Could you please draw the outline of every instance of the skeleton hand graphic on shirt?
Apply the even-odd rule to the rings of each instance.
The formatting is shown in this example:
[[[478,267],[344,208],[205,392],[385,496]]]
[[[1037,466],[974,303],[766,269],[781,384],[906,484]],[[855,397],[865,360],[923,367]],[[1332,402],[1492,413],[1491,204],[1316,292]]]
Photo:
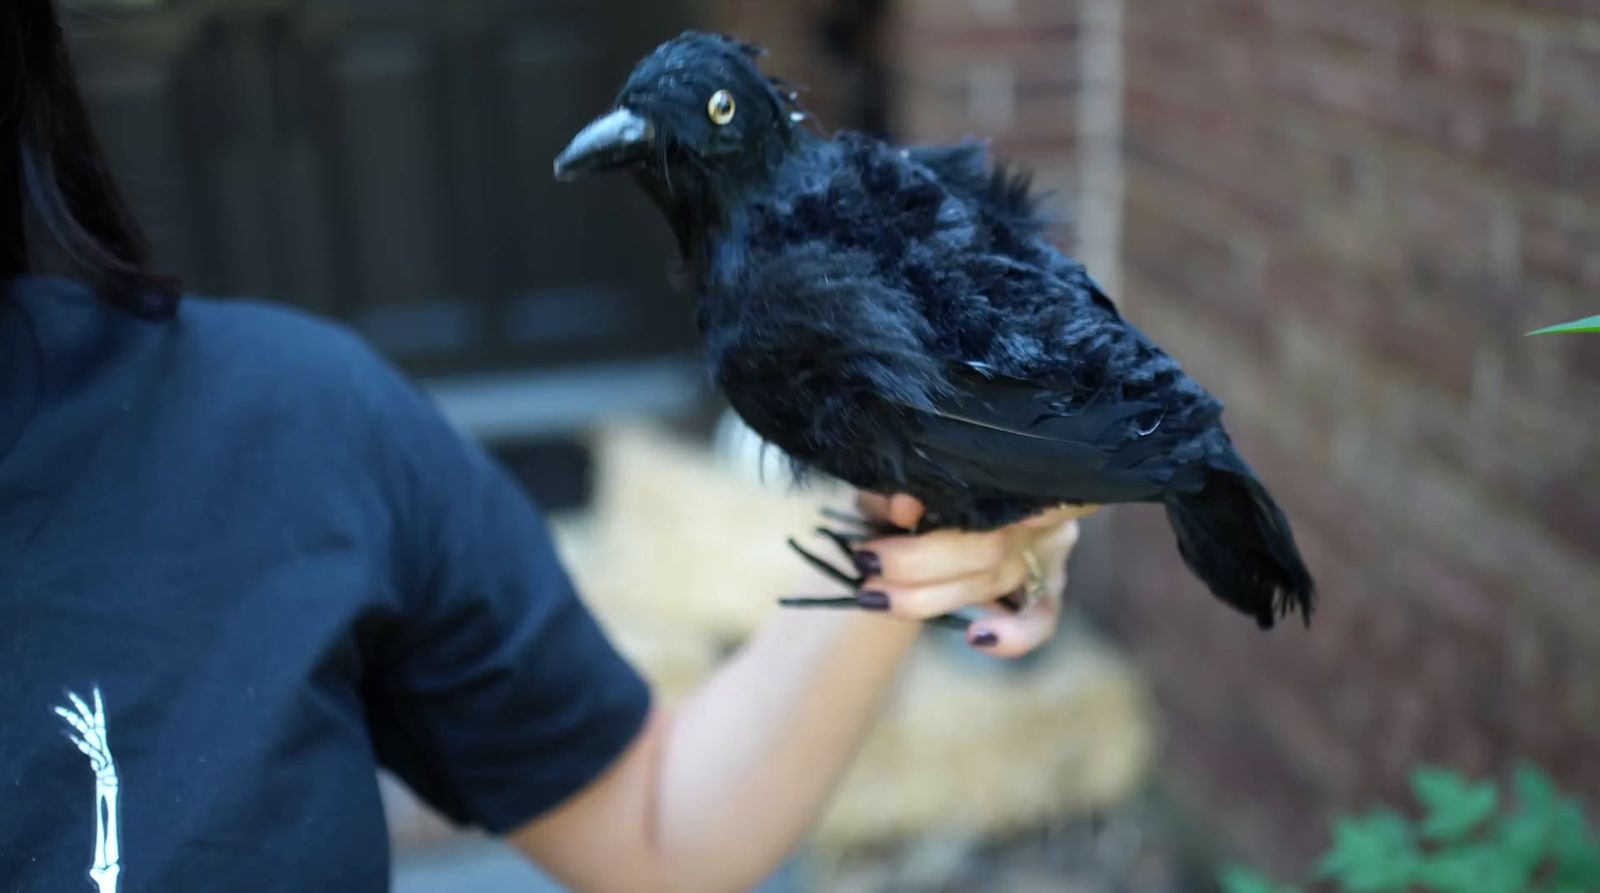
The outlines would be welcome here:
[[[117,806],[119,782],[108,738],[104,706],[100,690],[97,685],[93,690],[93,709],[74,692],[65,693],[71,704],[70,708],[57,706],[54,710],[73,730],[64,733],[88,758],[95,777],[96,840],[93,861],[88,873],[100,893],[116,893],[121,868]]]

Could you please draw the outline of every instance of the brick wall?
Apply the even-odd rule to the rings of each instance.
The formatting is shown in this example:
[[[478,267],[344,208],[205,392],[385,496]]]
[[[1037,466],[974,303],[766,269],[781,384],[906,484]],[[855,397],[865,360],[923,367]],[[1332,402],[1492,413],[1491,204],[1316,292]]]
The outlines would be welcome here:
[[[1493,771],[1527,755],[1600,800],[1600,336],[1526,339],[1523,331],[1600,311],[1600,4],[1590,0],[1341,0],[903,0],[894,7],[888,47],[896,135],[920,141],[992,135],[1000,152],[1039,166],[1043,182],[1073,199],[1116,187],[1082,209],[1079,231],[1111,228],[1120,270],[1097,264],[1130,315],[1226,401],[1235,438],[1285,504],[1324,594],[1314,630],[1285,629],[1266,636],[1210,600],[1181,566],[1159,509],[1120,509],[1104,532],[1114,553],[1112,585],[1083,587],[1079,597],[1147,666],[1164,710],[1170,776],[1196,810],[1263,864],[1294,869],[1322,845],[1332,812],[1402,794],[1405,774],[1418,759]],[[1084,92],[1115,89],[1118,164],[1089,167]],[[1118,57],[1102,77],[1085,57],[1101,50]]]
[[[1324,593],[1316,627],[1262,636],[1214,606],[1180,567],[1158,511],[1120,511],[1115,522],[1120,590],[1096,609],[1149,664],[1168,720],[1170,764],[1186,791],[1260,859],[1291,868],[1321,844],[1330,811],[1398,793],[1415,760],[1441,761],[1472,770],[1501,770],[1519,756],[1537,757],[1593,797],[1600,789],[1600,338],[1524,339],[1532,327],[1600,312],[1600,3],[1350,0],[1143,0],[1125,5],[1123,269],[1127,312],[1227,400],[1235,437],[1287,507]]]

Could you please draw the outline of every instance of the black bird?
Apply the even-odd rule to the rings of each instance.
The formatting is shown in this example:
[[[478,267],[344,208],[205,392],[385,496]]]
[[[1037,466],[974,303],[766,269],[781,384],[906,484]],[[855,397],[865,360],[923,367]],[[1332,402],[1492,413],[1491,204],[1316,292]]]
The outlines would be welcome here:
[[[758,69],[759,47],[729,37],[690,31],[661,45],[637,65],[616,98],[615,108],[583,129],[554,162],[557,178],[610,170],[628,170],[668,218],[699,301],[698,321],[712,378],[747,425],[790,457],[798,472],[820,471],[868,491],[910,493],[928,508],[921,528],[994,529],[1056,505],[1155,502],[1164,504],[1184,562],[1218,597],[1266,627],[1296,609],[1309,623],[1314,589],[1284,515],[1235,449],[1221,423],[1222,405],[1122,316],[1081,265],[1050,246],[1027,173],[989,161],[981,143],[899,148],[848,130],[827,138],[810,130],[793,90]]]

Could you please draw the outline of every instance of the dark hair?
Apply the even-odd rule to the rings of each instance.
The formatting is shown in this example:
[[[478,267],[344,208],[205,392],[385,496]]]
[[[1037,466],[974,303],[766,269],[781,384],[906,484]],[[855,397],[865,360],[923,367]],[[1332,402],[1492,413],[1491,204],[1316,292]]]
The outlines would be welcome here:
[[[42,255],[59,256],[68,274],[88,280],[109,302],[146,319],[172,316],[179,298],[176,280],[155,274],[150,267],[149,244],[117,188],[82,101],[52,0],[0,0],[0,280],[34,273]]]

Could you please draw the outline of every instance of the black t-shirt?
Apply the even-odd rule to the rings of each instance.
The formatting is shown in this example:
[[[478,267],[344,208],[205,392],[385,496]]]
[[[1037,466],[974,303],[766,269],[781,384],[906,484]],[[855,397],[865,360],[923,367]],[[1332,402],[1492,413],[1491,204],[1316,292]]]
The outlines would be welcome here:
[[[440,811],[462,823],[504,832],[554,806],[602,772],[637,734],[649,704],[648,688],[611,646],[571,588],[539,514],[493,461],[448,425],[424,396],[354,336],[294,311],[241,301],[186,300],[175,321],[144,323],[106,306],[82,285],[38,277],[0,286],[0,572],[0,891],[375,891],[388,889],[389,854],[374,767],[387,766]]]

